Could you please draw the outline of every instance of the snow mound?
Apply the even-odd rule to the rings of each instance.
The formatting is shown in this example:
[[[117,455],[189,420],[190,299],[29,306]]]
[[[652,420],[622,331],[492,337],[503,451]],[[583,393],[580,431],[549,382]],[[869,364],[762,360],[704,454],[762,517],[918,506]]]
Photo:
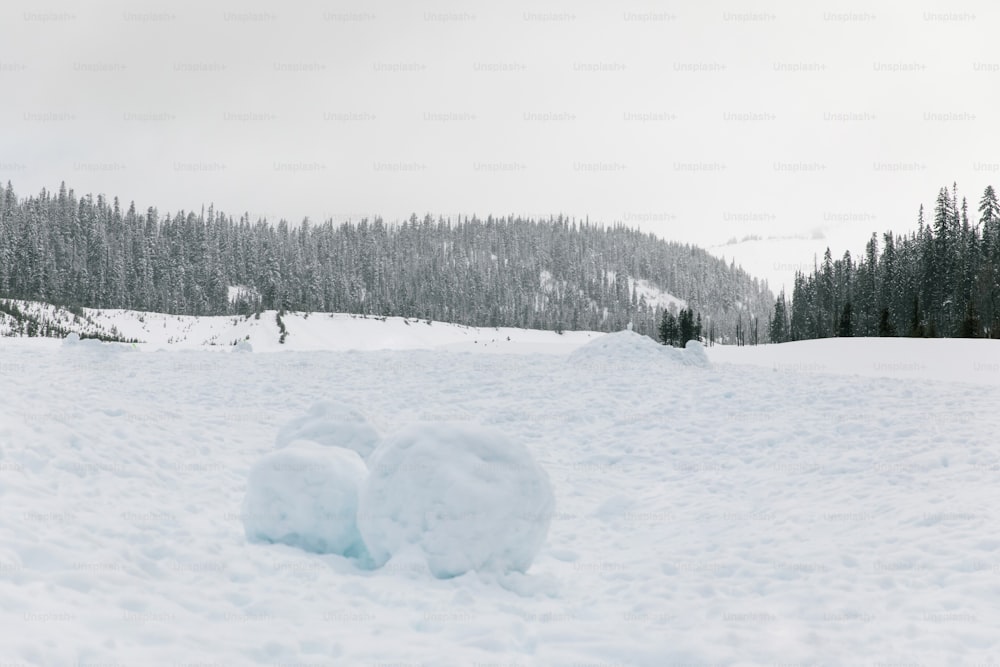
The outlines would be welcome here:
[[[369,459],[369,476],[360,494],[358,524],[363,540],[377,566],[397,554],[420,552],[432,574],[439,578],[453,577],[472,570],[526,572],[545,540],[554,510],[554,499],[548,477],[524,446],[494,431],[471,426],[442,423],[412,426],[383,441]]]
[[[105,342],[96,338],[81,338],[77,332],[70,332],[63,340],[61,346],[64,349],[72,349],[89,350],[99,354],[110,355],[125,352],[131,352],[137,349],[133,345],[116,342]]]
[[[568,358],[568,363],[576,367],[604,368],[612,370],[627,368],[643,368],[653,364],[662,364],[666,360],[685,365],[700,367],[709,367],[709,362],[701,342],[690,340],[684,350],[663,345],[646,336],[627,330],[603,335],[573,351]]]
[[[367,475],[364,463],[356,452],[340,448],[332,448],[300,440],[281,450],[269,453],[254,465],[249,474],[247,492],[241,510],[247,539],[255,542],[282,543],[316,553],[332,553],[350,557],[364,557],[365,551],[356,523],[358,493]]]
[[[330,447],[340,447],[355,451],[363,458],[367,458],[374,451],[380,437],[364,416],[349,406],[331,401],[322,401],[314,404],[304,416],[291,420],[280,429],[276,439],[276,448],[281,449],[296,440],[309,440]]]
[[[686,343],[684,351],[674,349],[678,354],[680,362],[684,364],[697,367],[706,368],[711,365],[703,344],[699,341],[694,340],[690,340]]]
[[[237,353],[246,353],[253,352],[252,344],[248,341],[244,340],[240,340],[233,347],[232,352]]]

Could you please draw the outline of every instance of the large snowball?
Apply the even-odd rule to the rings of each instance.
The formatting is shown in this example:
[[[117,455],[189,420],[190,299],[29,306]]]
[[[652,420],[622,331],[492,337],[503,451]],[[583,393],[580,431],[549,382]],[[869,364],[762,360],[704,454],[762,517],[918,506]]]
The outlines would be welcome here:
[[[554,499],[548,478],[526,448],[496,432],[464,425],[426,424],[408,428],[383,441],[369,460],[369,477],[360,494],[358,525],[368,550],[379,566],[395,554],[413,547],[424,556],[431,573],[440,578],[455,576],[471,570],[527,571],[545,540],[554,509]]]
[[[379,435],[361,414],[347,405],[330,401],[322,401],[313,405],[306,414],[287,423],[279,431],[276,441],[276,447],[281,449],[294,440],[308,440],[332,447],[341,447],[355,451],[363,458],[367,458],[375,448],[379,440]]]
[[[334,553],[353,557],[365,554],[356,521],[359,490],[367,475],[365,464],[357,453],[346,449],[326,447],[310,442],[291,442],[288,447],[265,455],[250,471],[247,492],[242,509],[242,515],[247,538],[252,541],[283,543],[317,553]]]

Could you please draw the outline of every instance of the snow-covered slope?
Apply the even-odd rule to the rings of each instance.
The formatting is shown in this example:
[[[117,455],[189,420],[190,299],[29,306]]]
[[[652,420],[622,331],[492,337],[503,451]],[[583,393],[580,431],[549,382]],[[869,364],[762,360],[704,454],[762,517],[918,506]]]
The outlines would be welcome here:
[[[509,328],[480,328],[416,319],[343,314],[286,312],[281,318],[288,334],[282,344],[276,311],[264,311],[258,316],[186,316],[111,309],[83,309],[84,317],[75,317],[66,310],[35,302],[15,301],[23,311],[81,334],[116,332],[121,338],[138,340],[140,349],[157,349],[165,347],[198,348],[209,346],[231,346],[240,341],[248,341],[255,351],[356,350],[449,348],[500,352],[554,352],[581,345],[603,334],[595,332],[567,332],[560,334],[550,331]],[[0,337],[10,331],[0,319]]]
[[[651,283],[647,280],[627,276],[626,278],[629,294],[635,292],[638,299],[645,299],[646,304],[651,307],[660,307],[672,309],[676,312],[687,307],[686,300],[677,297]],[[549,271],[542,270],[540,274],[540,285],[543,293],[550,294],[564,287]],[[617,272],[607,271],[607,279],[612,282],[616,280]]]
[[[554,337],[537,354],[476,354],[500,349],[461,341],[447,326],[410,323],[397,330],[422,333],[431,349],[227,354],[208,348],[163,352],[148,348],[0,337],[0,663],[23,665],[146,664],[319,665],[719,665],[996,664],[1000,659],[995,579],[1000,568],[997,487],[1000,389],[985,378],[999,374],[993,341],[843,339],[753,348],[708,348],[714,366],[687,365],[627,334],[589,347],[583,364],[572,337]],[[356,407],[381,435],[438,421],[487,426],[524,446],[550,478],[556,505],[546,539],[528,572],[433,578],[419,559],[394,558],[375,571],[342,556],[247,540],[241,513],[251,468],[272,449],[282,425],[300,416],[320,399]],[[843,375],[873,359],[926,365],[928,374],[900,372],[883,377]],[[944,382],[936,361],[983,364],[953,377],[979,385]],[[333,319],[345,327],[389,325]],[[411,348],[409,338],[386,339],[382,342]],[[606,363],[591,363],[599,348],[606,350]]]
[[[762,280],[766,280],[771,291],[776,295],[784,288],[787,294],[791,296],[796,270],[806,274],[811,273],[816,263],[821,263],[825,249],[829,246],[834,259],[841,259],[847,250],[856,258],[860,256],[872,232],[877,230],[881,240],[881,232],[873,222],[860,224],[848,225],[829,225],[809,235],[761,238],[751,236],[738,242],[709,247],[707,251],[713,255],[731,260],[750,274]]]
[[[636,279],[630,276],[627,279],[629,292],[635,291],[639,299],[644,298],[649,306],[657,307],[657,306],[678,311],[687,307],[687,301],[665,291],[655,286],[645,279]],[[615,271],[608,271],[608,277],[610,281],[614,281],[617,275]]]

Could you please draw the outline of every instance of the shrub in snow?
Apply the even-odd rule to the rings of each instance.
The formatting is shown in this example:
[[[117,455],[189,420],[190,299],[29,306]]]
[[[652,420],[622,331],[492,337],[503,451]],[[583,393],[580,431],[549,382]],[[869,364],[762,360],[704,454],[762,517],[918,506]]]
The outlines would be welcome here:
[[[323,445],[341,447],[355,451],[363,458],[367,458],[375,448],[379,440],[379,435],[361,414],[352,408],[343,404],[330,401],[322,401],[313,405],[306,414],[287,423],[280,429],[276,439],[276,447],[280,449],[295,440],[310,440]]]
[[[291,442],[288,447],[266,454],[250,471],[246,496],[241,510],[247,538],[252,541],[287,544],[315,553],[332,553],[353,557],[363,556],[365,552],[356,521],[359,490],[367,475],[364,463],[357,453],[346,449],[324,447],[313,442]]]
[[[405,551],[421,553],[433,575],[441,578],[459,575],[471,570],[526,571],[545,541],[555,504],[548,478],[526,448],[496,432],[464,425],[424,424],[408,428],[384,440],[369,459],[369,475],[359,498],[358,528],[376,565],[384,564],[392,555]]]

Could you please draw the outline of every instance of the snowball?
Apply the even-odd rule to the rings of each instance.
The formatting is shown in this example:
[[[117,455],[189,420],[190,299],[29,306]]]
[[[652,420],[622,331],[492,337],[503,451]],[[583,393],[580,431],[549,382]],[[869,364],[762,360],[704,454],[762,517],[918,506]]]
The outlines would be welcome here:
[[[71,347],[79,344],[81,339],[77,332],[70,332],[64,339],[62,345],[65,347]]]
[[[280,429],[276,439],[276,448],[282,448],[294,440],[310,440],[322,445],[341,447],[356,451],[362,458],[367,458],[375,448],[379,440],[379,435],[361,414],[349,406],[329,401],[322,401],[313,405],[306,414],[287,423]]]
[[[353,557],[363,556],[365,552],[356,523],[358,492],[368,473],[358,453],[346,449],[325,447],[311,442],[291,442],[288,447],[265,455],[250,471],[246,496],[241,510],[247,539],[253,541],[281,543],[318,553],[332,553]]]
[[[383,564],[395,554],[415,548],[421,552],[432,574],[440,578],[456,576],[471,570],[526,571],[545,540],[554,509],[554,500],[548,477],[523,445],[510,441],[500,433],[467,425],[423,424],[406,429],[383,441],[369,459],[369,476],[362,489],[359,504],[358,525],[364,541],[377,566]]]
[[[246,353],[253,352],[253,348],[250,342],[246,340],[240,340],[233,347],[233,352],[238,353]]]
[[[685,365],[706,367],[710,364],[699,341],[689,341],[684,350],[660,344],[649,337],[630,331],[622,331],[603,335],[575,350],[568,356],[568,362],[576,367],[590,367],[605,368],[609,370],[626,369],[641,369],[653,364],[663,364],[665,360]]]

